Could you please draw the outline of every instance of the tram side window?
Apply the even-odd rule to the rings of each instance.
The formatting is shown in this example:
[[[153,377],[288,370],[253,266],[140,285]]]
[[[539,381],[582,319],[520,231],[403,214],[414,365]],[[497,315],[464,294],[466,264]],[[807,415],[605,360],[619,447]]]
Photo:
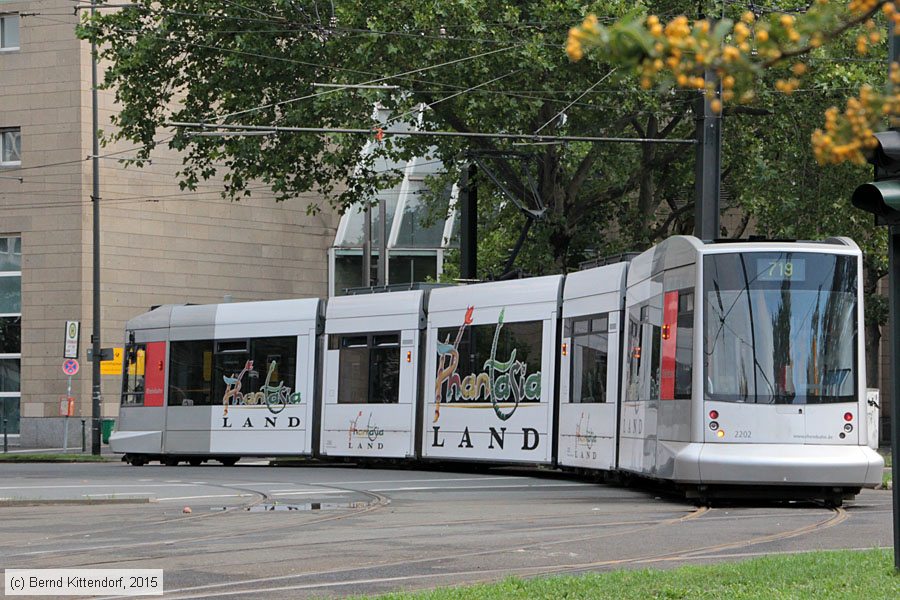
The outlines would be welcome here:
[[[606,385],[608,366],[608,315],[601,315],[571,321],[572,335],[572,370],[571,375],[572,403],[606,403]]]
[[[646,303],[629,309],[628,352],[628,364],[625,401],[646,401],[660,399],[661,370],[661,337],[662,329],[660,324],[654,324],[650,304]]]
[[[641,345],[641,326],[637,312],[638,308],[632,308],[628,314],[627,379],[625,389],[625,400],[631,402],[640,400],[639,388],[640,380],[639,375],[640,371],[642,350]]]
[[[256,392],[262,392],[264,387],[273,392],[273,388],[285,390],[279,397],[289,398],[294,390],[296,377],[297,339],[294,335],[281,337],[216,341],[213,365],[213,403],[225,403],[225,394],[229,394],[229,404],[257,404],[264,396],[255,396]]]
[[[651,350],[650,361],[646,364],[646,368],[649,369],[649,393],[644,393],[642,399],[647,400],[656,400],[660,399],[661,381],[662,331],[661,324],[656,324],[652,322],[650,306],[644,306],[642,309],[642,327],[644,331],[645,341],[649,336],[649,343]],[[659,303],[663,303],[661,294],[658,299]]]
[[[400,349],[400,334],[389,333],[354,335],[343,335],[331,336],[329,342],[330,349],[339,351],[338,404],[382,404],[399,402]]]
[[[214,344],[213,340],[172,341],[170,345],[170,357],[168,399],[169,406],[207,406],[214,403],[212,392],[212,368]]]
[[[126,358],[123,373],[123,386],[121,404],[127,406],[142,406],[144,402],[145,380],[144,382],[145,370],[146,344],[134,344],[127,347],[125,353]]]
[[[542,341],[543,321],[526,321],[438,328],[438,347],[437,376],[439,376],[441,400],[445,402],[487,402],[494,393],[498,402],[541,402]]]

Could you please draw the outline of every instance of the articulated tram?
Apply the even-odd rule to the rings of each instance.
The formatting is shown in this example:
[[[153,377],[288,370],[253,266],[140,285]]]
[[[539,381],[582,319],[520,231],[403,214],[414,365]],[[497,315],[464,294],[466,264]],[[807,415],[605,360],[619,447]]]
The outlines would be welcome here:
[[[883,459],[867,445],[860,249],[846,237],[817,242],[709,242],[678,235],[629,260],[557,276],[338,297],[196,306],[164,305],[127,322],[121,415],[109,444],[131,464],[219,461],[230,466],[243,456],[303,455],[356,460],[451,461],[537,465],[669,481],[695,495],[774,493],[782,497],[813,497],[835,502],[881,482]]]

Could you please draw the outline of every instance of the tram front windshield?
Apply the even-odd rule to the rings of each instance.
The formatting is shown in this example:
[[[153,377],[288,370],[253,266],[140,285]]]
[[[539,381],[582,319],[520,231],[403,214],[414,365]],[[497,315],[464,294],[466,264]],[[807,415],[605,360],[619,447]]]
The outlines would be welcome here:
[[[704,256],[704,351],[705,399],[719,401],[768,404],[823,404],[855,401],[857,385],[857,264],[856,257],[796,252],[718,254]]]

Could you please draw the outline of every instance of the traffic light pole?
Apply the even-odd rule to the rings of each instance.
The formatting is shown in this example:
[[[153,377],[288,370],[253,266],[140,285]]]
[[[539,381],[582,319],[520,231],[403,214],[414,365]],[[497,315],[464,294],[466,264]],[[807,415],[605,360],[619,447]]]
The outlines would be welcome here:
[[[890,418],[893,491],[892,501],[894,561],[895,571],[900,572],[900,493],[897,488],[900,483],[900,416],[900,255],[900,154],[900,131],[896,119],[892,117],[889,130],[874,134],[876,145],[867,155],[867,161],[874,165],[874,181],[862,184],[855,189],[851,200],[855,207],[875,215],[875,225],[888,226],[889,323],[890,339]],[[889,74],[893,64],[900,61],[900,39],[891,23],[889,31]],[[892,85],[888,77],[888,87]]]
[[[893,543],[895,571],[900,571],[900,495],[897,488],[900,483],[900,467],[898,463],[900,444],[900,363],[900,310],[900,264],[897,253],[900,248],[900,225],[891,224],[888,231],[889,243],[888,247],[889,259],[889,315],[891,346],[891,440],[892,472]],[[896,35],[894,24],[889,19],[889,46],[888,73],[890,73],[892,64],[900,59],[900,36]],[[889,75],[888,86],[893,85]]]
[[[889,287],[890,313],[889,317],[891,346],[891,436],[892,466],[893,534],[894,560],[895,570],[900,571],[900,497],[897,487],[900,482],[900,465],[898,449],[900,445],[900,419],[898,413],[900,406],[900,263],[897,253],[900,248],[900,225],[890,225],[889,230]]]

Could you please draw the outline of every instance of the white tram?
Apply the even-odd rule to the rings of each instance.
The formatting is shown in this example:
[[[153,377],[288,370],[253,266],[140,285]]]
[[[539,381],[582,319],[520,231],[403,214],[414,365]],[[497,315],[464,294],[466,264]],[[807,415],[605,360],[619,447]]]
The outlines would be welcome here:
[[[219,460],[231,465],[241,456],[304,455],[372,459],[538,464],[670,481],[695,495],[771,493],[784,497],[816,497],[835,502],[881,482],[882,458],[868,446],[862,329],[861,253],[853,241],[708,243],[678,235],[630,260],[562,276],[333,298],[325,304],[316,299],[195,306],[162,306],[127,323],[127,356],[119,423],[109,443],[131,463]]]

